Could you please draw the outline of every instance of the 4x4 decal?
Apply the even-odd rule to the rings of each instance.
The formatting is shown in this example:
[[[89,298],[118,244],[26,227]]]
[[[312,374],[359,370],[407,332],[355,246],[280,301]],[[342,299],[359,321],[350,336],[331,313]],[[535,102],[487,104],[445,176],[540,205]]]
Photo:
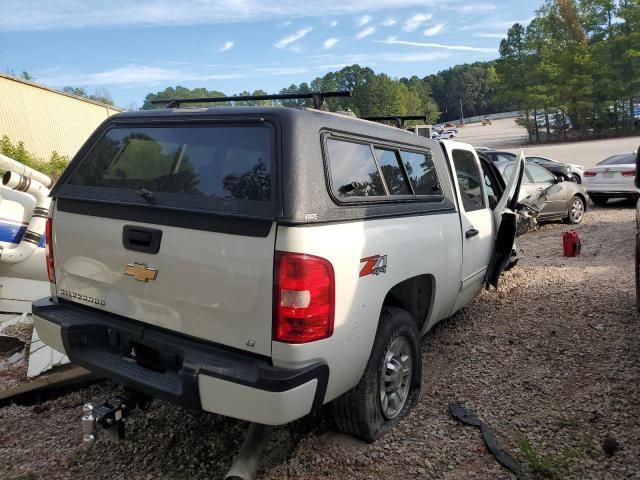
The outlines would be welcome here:
[[[374,255],[376,256],[367,257],[360,260],[360,264],[364,263],[360,271],[359,276],[361,277],[369,275],[379,275],[386,272],[387,262],[387,255]]]

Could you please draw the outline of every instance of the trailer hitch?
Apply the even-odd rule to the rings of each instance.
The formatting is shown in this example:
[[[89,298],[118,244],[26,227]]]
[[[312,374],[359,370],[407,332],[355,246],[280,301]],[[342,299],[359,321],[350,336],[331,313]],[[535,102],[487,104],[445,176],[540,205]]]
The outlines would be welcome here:
[[[125,437],[125,425],[124,420],[130,415],[131,411],[137,408],[144,410],[148,408],[152,400],[151,396],[131,390],[125,390],[125,392],[113,395],[96,404],[86,403],[82,409],[83,414],[82,419],[83,443],[90,445],[95,441],[99,426],[107,431],[109,439],[116,442],[122,441]]]

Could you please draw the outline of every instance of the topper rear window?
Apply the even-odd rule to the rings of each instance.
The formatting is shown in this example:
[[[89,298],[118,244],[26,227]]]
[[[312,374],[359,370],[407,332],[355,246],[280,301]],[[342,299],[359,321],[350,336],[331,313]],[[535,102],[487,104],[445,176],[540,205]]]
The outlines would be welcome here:
[[[229,213],[245,210],[244,205],[255,205],[248,208],[264,212],[266,204],[273,204],[273,160],[274,130],[268,124],[226,126],[198,124],[151,126],[113,126],[102,135],[83,160],[74,166],[59,189],[59,196],[90,197],[84,199],[146,204],[150,206]]]

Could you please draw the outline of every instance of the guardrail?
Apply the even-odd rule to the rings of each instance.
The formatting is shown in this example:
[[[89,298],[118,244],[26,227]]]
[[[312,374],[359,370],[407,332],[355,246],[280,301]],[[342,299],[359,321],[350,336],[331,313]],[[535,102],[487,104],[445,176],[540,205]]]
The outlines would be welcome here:
[[[475,116],[463,119],[465,124],[474,123],[480,123],[483,119],[488,118],[492,120],[504,119],[511,118],[516,118],[520,115],[520,111],[514,111],[510,112],[506,112]],[[452,123],[456,125],[460,125],[460,120],[453,120],[445,123]]]

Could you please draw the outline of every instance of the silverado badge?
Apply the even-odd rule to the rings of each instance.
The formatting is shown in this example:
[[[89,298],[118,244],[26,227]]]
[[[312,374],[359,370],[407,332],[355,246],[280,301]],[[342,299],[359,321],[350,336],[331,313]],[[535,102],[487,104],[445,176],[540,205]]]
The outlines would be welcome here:
[[[149,267],[146,264],[134,263],[132,264],[127,264],[125,268],[125,274],[129,276],[133,276],[135,280],[143,282],[148,283],[149,280],[156,280],[158,272],[156,269]]]

